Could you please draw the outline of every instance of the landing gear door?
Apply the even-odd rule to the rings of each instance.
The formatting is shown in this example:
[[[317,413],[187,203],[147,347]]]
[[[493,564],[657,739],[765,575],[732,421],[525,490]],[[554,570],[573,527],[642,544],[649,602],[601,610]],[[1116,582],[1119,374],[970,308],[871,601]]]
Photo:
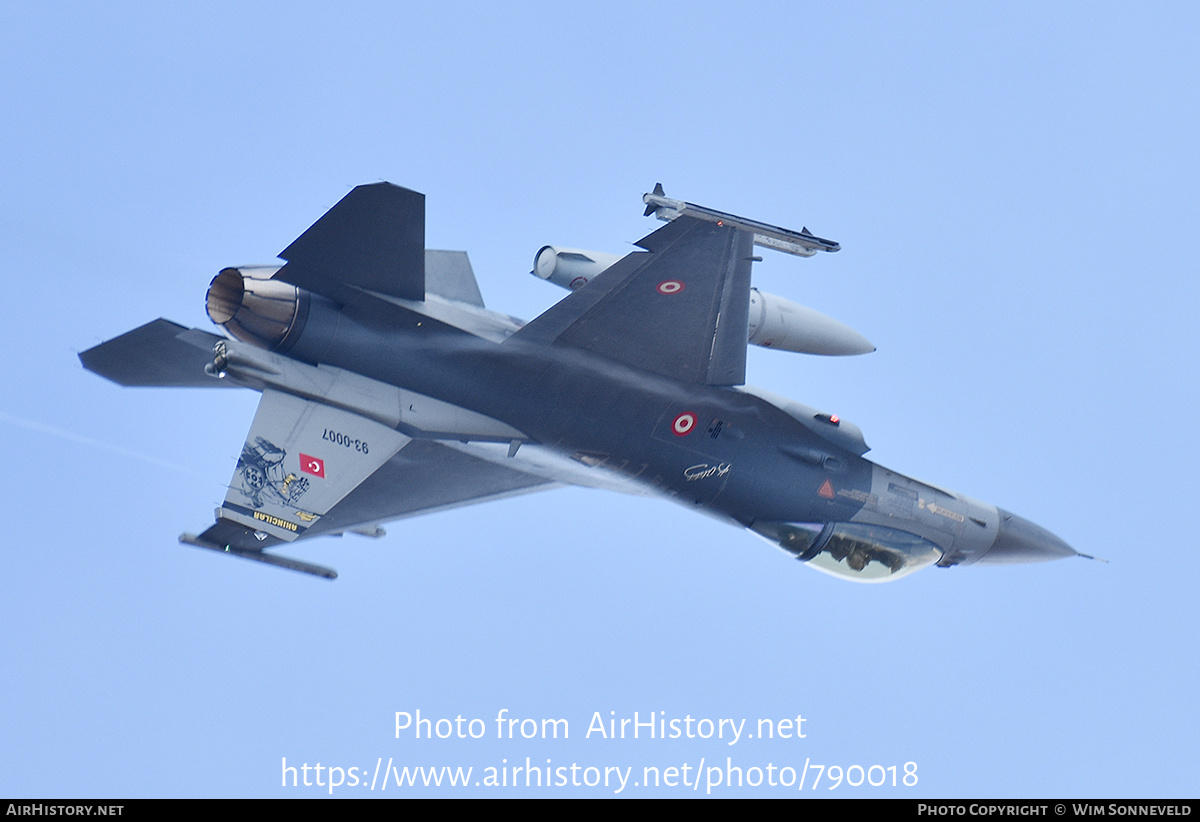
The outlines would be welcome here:
[[[262,533],[291,542],[303,534],[336,504],[401,449],[411,438],[365,417],[267,387],[263,394],[219,515]]]

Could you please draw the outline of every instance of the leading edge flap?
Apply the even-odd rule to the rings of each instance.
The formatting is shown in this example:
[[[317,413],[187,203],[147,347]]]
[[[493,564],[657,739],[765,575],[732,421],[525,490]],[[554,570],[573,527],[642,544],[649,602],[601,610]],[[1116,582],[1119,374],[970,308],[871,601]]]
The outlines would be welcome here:
[[[265,389],[218,517],[228,519],[285,541],[294,541],[411,440],[408,436],[362,416],[269,388]]]

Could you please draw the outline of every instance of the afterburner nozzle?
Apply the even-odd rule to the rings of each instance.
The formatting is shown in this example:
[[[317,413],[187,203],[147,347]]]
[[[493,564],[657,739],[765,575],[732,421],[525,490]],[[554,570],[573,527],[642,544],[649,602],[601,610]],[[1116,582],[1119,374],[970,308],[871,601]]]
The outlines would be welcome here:
[[[266,349],[272,349],[278,346],[295,326],[301,303],[301,291],[294,285],[269,278],[280,268],[276,267],[223,268],[211,282],[206,297],[206,311],[213,322],[225,328],[235,338]]]

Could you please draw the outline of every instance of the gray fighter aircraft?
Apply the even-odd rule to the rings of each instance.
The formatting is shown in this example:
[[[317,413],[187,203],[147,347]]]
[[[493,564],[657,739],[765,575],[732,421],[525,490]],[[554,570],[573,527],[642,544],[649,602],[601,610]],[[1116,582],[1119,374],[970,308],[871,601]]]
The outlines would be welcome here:
[[[874,465],[859,428],[837,417],[744,385],[748,342],[819,354],[853,354],[874,350],[861,335],[826,316],[750,287],[755,245],[804,256],[840,249],[835,242],[665,197],[661,184],[644,197],[646,212],[668,222],[636,243],[642,250],[621,257],[550,246],[537,252],[534,273],[574,291],[529,324],[485,309],[466,254],[424,248],[424,195],[385,182],[355,188],[279,255],[286,265],[222,269],[209,286],[206,311],[225,337],[159,319],[79,354],[85,368],[125,386],[246,386],[263,394],[223,504],[208,530],[179,537],[185,543],[329,578],[334,570],[269,552],[285,542],[348,532],[379,536],[385,521],[569,483],[663,497],[750,529],[810,566],[848,579],[867,582],[894,580],[927,566],[1029,562],[1076,555],[1061,539],[1015,514]]]

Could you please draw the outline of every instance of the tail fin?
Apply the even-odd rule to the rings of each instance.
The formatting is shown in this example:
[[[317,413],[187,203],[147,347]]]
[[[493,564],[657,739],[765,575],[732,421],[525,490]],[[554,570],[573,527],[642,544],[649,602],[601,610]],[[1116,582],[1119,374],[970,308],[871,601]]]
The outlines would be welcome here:
[[[388,183],[357,186],[283,251],[279,256],[289,262],[273,278],[336,299],[343,285],[355,286],[404,299],[423,300],[425,293],[424,219],[425,215],[425,195]]]

